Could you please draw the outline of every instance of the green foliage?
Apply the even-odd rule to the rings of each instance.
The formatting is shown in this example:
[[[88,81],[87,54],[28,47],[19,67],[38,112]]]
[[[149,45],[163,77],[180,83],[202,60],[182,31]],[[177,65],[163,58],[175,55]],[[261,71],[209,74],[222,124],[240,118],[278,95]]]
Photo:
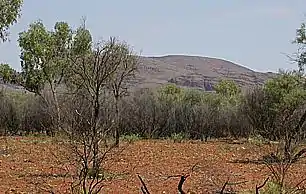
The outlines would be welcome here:
[[[222,98],[218,98],[220,97],[214,93],[208,93],[200,90],[188,88],[187,89],[181,88],[177,86],[174,84],[169,84],[159,88],[156,95],[157,96],[159,101],[171,104],[174,103],[178,104],[194,106],[197,105],[202,105],[206,104],[207,105],[218,106],[221,104]],[[226,101],[228,100],[223,100]]]
[[[261,136],[262,135],[257,134],[248,138],[248,142],[255,145],[259,146],[265,144],[267,144],[269,141]]]
[[[21,49],[21,56],[22,64],[21,64],[24,77],[24,86],[29,90],[38,94],[39,94],[44,87],[46,82],[52,85],[61,81],[61,80],[64,75],[65,69],[68,65],[67,60],[68,50],[71,43],[72,37],[72,32],[68,24],[64,22],[57,22],[54,27],[54,31],[48,31],[41,20],[31,23],[28,30],[20,33],[18,41]]]
[[[197,90],[193,89],[188,89],[184,90],[184,91],[182,95],[182,103],[193,105],[198,105],[202,104],[202,101],[204,96],[204,92],[202,91]]]
[[[17,106],[18,105],[16,101],[8,96],[4,91],[1,91],[0,98],[0,108],[0,113],[1,111],[0,118],[0,130],[3,130],[4,134],[5,135],[12,134],[16,133],[19,129],[20,125],[20,115],[18,111]]]
[[[121,140],[126,141],[129,143],[133,143],[134,142],[142,139],[142,137],[138,134],[132,134],[130,135],[125,135],[121,136]]]
[[[86,28],[86,24],[84,19],[83,22],[80,27],[78,27],[75,33],[73,40],[72,49],[71,54],[75,56],[76,55],[82,55],[89,54],[90,50],[91,52],[92,44],[92,37],[90,31]]]
[[[139,95],[131,102],[123,106],[127,109],[128,114],[125,114],[124,127],[125,132],[129,132],[129,130],[133,130],[133,133],[137,133],[145,137],[147,136],[151,138],[170,137],[176,134],[188,134],[189,138],[207,140],[208,137],[223,137],[230,134],[236,137],[246,136],[249,133],[248,124],[244,116],[242,117],[239,103],[235,103],[229,104],[229,100],[227,96],[222,96],[221,94],[211,93],[194,89],[184,89],[172,84],[170,85],[163,86],[155,92]],[[240,100],[240,96],[232,96],[232,98],[236,98]]]
[[[213,107],[217,107],[220,106],[222,100],[219,96],[218,98],[218,94],[212,93],[204,93],[202,97],[202,103]]]
[[[286,110],[284,109],[292,110],[296,109],[299,106],[306,100],[306,90],[304,89],[303,78],[302,78],[298,75],[294,73],[286,72],[288,73],[283,73],[276,77],[268,81],[267,82],[264,86],[264,90],[270,98],[271,100],[270,104],[271,108],[275,111]]]
[[[4,82],[4,83],[8,83],[12,82],[12,81],[14,77],[15,70],[11,68],[9,64],[0,64],[0,77],[2,77],[2,78]]]
[[[174,143],[180,143],[185,139],[187,139],[186,135],[184,133],[180,132],[181,133],[175,133],[171,134],[171,135],[170,139],[174,141]]]
[[[237,84],[233,81],[229,80],[221,80],[215,87],[216,92],[218,96],[217,97],[220,104],[221,105],[226,107],[230,105],[230,106],[234,106],[238,105],[241,99],[241,90]]]
[[[228,80],[221,80],[215,87],[216,93],[224,96],[234,96],[240,93],[241,91],[239,87],[234,81]]]
[[[302,115],[302,108],[306,99],[306,92],[304,88],[304,80],[299,74],[292,72],[281,72],[279,75],[268,81],[265,84],[262,88],[258,88],[253,90],[248,94],[244,96],[243,106],[243,111],[256,133],[258,133],[265,138],[275,141],[276,140],[278,141],[283,139],[289,135],[296,135],[297,131],[294,130]]]
[[[306,30],[306,26],[305,23],[302,23],[300,27],[300,29],[299,27],[296,31],[296,38],[294,42],[300,44],[305,44],[306,42],[305,43],[306,39],[306,33],[305,35]]]
[[[89,167],[88,172],[87,174],[88,178],[92,179],[96,178],[98,179],[102,179],[106,178],[104,176],[104,170],[101,168],[98,169],[90,168]]]
[[[264,188],[263,187],[263,192],[261,193],[266,194],[278,194],[293,193],[297,193],[299,192],[294,192],[294,190],[292,189],[283,188],[280,184],[274,181],[268,181]]]
[[[24,93],[24,91],[20,91],[10,90],[12,91],[7,91],[5,92],[5,96],[10,99],[10,100],[14,102],[15,106],[19,109],[20,107],[20,109],[26,104],[28,100],[34,97],[33,94],[29,93]]]
[[[296,37],[293,43],[297,44],[299,47],[298,51],[294,59],[297,62],[299,70],[299,73],[303,73],[304,75],[305,71],[304,73],[306,62],[306,52],[305,48],[306,44],[306,27],[305,23],[302,23],[300,27],[296,31]]]
[[[159,88],[157,95],[159,100],[161,101],[173,103],[177,103],[194,106],[197,105],[205,104],[210,103],[217,104],[218,100],[216,99],[216,95],[212,93],[206,93],[206,92],[195,89],[191,89],[189,88],[185,89],[179,87],[174,84],[168,84],[170,85],[163,86]]]
[[[165,86],[162,86],[158,91],[158,97],[160,100],[164,100],[171,103],[177,102],[181,100],[182,99],[183,89],[182,89],[174,84],[169,84]]]
[[[3,42],[7,41],[9,33],[9,27],[17,22],[17,20],[20,16],[20,14],[21,8],[23,4],[23,0],[1,0],[0,3],[0,11],[1,15],[0,20],[0,41],[4,41]]]

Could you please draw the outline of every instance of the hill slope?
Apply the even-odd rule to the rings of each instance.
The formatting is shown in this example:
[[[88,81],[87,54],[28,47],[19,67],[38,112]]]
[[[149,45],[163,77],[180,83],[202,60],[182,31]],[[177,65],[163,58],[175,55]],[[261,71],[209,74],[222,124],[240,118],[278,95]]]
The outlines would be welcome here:
[[[135,79],[129,81],[133,88],[150,88],[173,82],[179,86],[196,88],[210,91],[215,84],[222,79],[227,79],[234,80],[239,85],[243,87],[249,87],[255,85],[262,85],[266,80],[275,76],[275,73],[265,73],[257,72],[239,65],[225,60],[213,58],[196,56],[174,55],[167,55],[169,56],[157,57],[140,57],[140,68]],[[3,84],[0,78],[0,88],[4,88],[16,90],[22,90],[22,87],[9,84]]]
[[[195,56],[173,55],[167,55],[169,56],[157,57],[141,57],[141,63],[138,75],[134,81],[133,85],[140,88],[147,87],[156,87],[156,86],[168,83],[174,83],[180,86],[197,88],[206,90],[210,90],[212,86],[222,79],[227,79],[234,80],[239,85],[243,87],[247,87],[255,85],[262,85],[266,80],[275,76],[275,73],[265,73],[257,72],[247,68],[225,60],[213,58]]]

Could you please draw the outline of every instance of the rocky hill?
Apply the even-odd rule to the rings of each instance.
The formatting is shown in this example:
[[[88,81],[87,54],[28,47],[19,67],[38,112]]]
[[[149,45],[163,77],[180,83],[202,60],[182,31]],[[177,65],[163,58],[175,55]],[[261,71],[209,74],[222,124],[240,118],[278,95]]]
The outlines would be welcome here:
[[[225,60],[213,58],[196,56],[174,55],[167,55],[169,56],[157,57],[140,57],[140,67],[135,79],[131,80],[130,83],[134,88],[148,88],[157,87],[164,84],[170,83],[174,83],[182,87],[191,87],[209,91],[213,90],[213,86],[222,79],[228,79],[233,80],[242,87],[248,87],[263,84],[266,80],[275,76],[275,73],[265,73],[257,72],[239,65]],[[0,79],[0,88],[5,88],[9,89],[22,90],[22,87],[9,84],[4,85]]]
[[[213,89],[213,86],[222,79],[226,79],[233,80],[242,87],[248,87],[256,85],[262,85],[267,80],[275,76],[275,73],[265,73],[257,72],[242,66],[225,60],[213,58],[195,56],[173,55],[167,55],[169,56],[157,57],[141,57],[141,64],[136,80],[133,81],[133,85],[140,88],[147,87],[154,87],[168,83],[174,83],[183,87],[189,87],[201,89],[208,91]]]

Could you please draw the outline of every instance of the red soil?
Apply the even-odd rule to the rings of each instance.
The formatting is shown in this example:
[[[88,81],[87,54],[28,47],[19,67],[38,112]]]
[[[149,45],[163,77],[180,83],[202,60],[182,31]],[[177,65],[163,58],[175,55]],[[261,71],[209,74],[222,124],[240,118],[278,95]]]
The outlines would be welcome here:
[[[140,193],[140,188],[141,184],[137,176],[139,174],[144,180],[151,193],[177,193],[177,186],[180,179],[179,175],[191,174],[185,182],[183,187],[186,192],[193,193],[212,193],[220,190],[226,181],[233,182],[244,182],[237,185],[226,187],[239,191],[254,190],[256,184],[260,184],[271,174],[265,164],[243,163],[234,163],[233,160],[255,160],[270,152],[272,148],[267,145],[257,145],[249,143],[237,144],[231,144],[227,142],[215,141],[206,143],[196,142],[175,143],[165,140],[141,140],[130,144],[124,143],[118,149],[113,152],[105,162],[104,168],[110,174],[108,179],[104,183],[105,187],[103,188],[102,193]],[[52,190],[55,193],[69,193],[68,189],[72,180],[69,175],[72,175],[75,167],[71,162],[71,157],[68,153],[65,145],[59,141],[55,141],[50,138],[26,137],[17,138],[8,138],[6,143],[3,137],[0,141],[0,171],[0,193],[47,193]],[[305,158],[298,163],[293,165],[288,174],[286,181],[292,185],[296,184],[306,176],[306,169]],[[3,151],[6,144],[9,148],[7,154]]]

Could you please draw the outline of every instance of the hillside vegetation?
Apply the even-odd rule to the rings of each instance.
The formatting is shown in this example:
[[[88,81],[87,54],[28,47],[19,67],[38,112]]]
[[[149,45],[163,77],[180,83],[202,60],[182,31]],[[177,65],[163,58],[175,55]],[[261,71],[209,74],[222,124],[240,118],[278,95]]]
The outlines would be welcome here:
[[[7,86],[0,91],[0,150],[1,190],[7,193],[72,193],[83,194],[140,192],[144,194],[155,193],[234,193],[305,193],[306,115],[306,95],[305,62],[306,31],[304,23],[298,30],[295,43],[300,47],[299,52],[294,58],[298,66],[298,71],[283,71],[276,74],[261,74],[223,60],[190,56],[140,57],[126,42],[113,37],[95,43],[85,20],[75,30],[66,22],[55,22],[53,29],[48,29],[40,19],[30,24],[27,29],[19,34],[18,43],[20,48],[21,72],[12,69],[9,64],[0,64],[1,81]],[[0,37],[4,42],[8,35],[9,26],[15,23],[18,18],[22,1],[15,0],[10,3],[5,0],[1,8],[7,20],[0,20]],[[205,87],[213,88],[214,92],[204,91]],[[13,89],[17,85],[23,88],[19,90]]]
[[[146,87],[154,87],[169,83],[173,83],[180,86],[191,88],[196,88],[208,91],[213,90],[213,86],[223,79],[231,80],[240,86],[244,88],[261,85],[266,81],[276,76],[276,73],[265,73],[257,72],[247,68],[225,60],[213,58],[196,56],[173,55],[158,57],[144,57],[140,58],[139,73],[136,79],[136,86],[141,88]]]

